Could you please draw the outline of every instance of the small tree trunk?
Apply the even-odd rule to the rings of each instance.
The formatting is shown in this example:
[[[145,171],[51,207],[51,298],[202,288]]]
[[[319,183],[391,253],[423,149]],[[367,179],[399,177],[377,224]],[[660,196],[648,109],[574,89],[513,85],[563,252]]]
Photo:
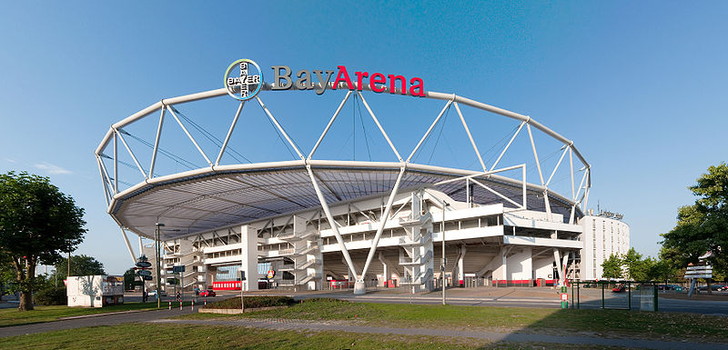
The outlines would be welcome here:
[[[17,271],[17,278],[20,283],[21,287],[21,293],[18,310],[21,311],[27,311],[34,310],[34,307],[32,299],[32,292],[34,287],[35,265],[33,259],[27,259],[26,264],[27,269],[24,274],[22,270]]]
[[[20,297],[18,310],[21,311],[27,311],[34,310],[34,306],[32,300],[32,292],[28,291],[22,291]]]

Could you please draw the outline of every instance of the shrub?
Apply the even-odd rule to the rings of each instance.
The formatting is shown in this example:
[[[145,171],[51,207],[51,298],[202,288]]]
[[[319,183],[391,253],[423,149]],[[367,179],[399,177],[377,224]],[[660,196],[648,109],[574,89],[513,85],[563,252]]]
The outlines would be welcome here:
[[[349,303],[349,301],[348,300],[344,300],[333,298],[322,298],[318,297],[320,298],[313,298],[302,300],[301,299],[301,303],[308,302],[329,303]]]
[[[45,288],[38,291],[33,295],[35,304],[40,305],[67,305],[67,293],[66,288],[54,288]]]
[[[256,308],[278,306],[291,306],[297,302],[293,298],[284,296],[250,296],[244,298],[246,308]],[[239,297],[235,297],[211,303],[210,303],[204,307],[206,308],[217,309],[241,309],[241,302]]]

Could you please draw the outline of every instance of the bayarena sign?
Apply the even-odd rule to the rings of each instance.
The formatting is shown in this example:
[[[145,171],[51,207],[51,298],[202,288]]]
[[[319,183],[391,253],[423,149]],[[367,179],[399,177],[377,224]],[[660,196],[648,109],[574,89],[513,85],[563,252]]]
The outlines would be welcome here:
[[[334,90],[338,88],[344,88],[351,90],[361,91],[365,89],[379,93],[384,92],[421,97],[425,97],[424,82],[419,76],[408,79],[403,75],[376,73],[371,73],[364,71],[355,71],[352,76],[346,66],[338,65],[336,70],[312,70],[306,69],[298,70],[294,76],[290,66],[280,65],[271,66],[273,74],[272,90],[288,90],[293,88],[299,90],[313,90],[321,96],[329,87]],[[241,59],[232,63],[225,72],[225,86],[230,96],[242,101],[253,98],[260,90],[263,81],[263,75],[257,63],[249,59]],[[333,84],[330,84],[333,76]]]
[[[511,285],[541,279],[553,284],[568,278],[592,278],[590,249],[583,249],[581,221],[591,185],[590,166],[571,140],[527,116],[452,93],[426,91],[424,78],[343,65],[304,68],[285,65],[264,66],[250,59],[238,59],[224,70],[224,87],[160,100],[111,125],[95,152],[109,215],[118,223],[131,257],[156,255],[148,241],[160,235],[165,252],[163,272],[175,265],[187,266],[186,287],[250,289],[273,287],[295,289],[353,288],[359,294],[371,287],[403,287],[417,291],[431,290],[443,284]],[[139,252],[135,250],[126,233],[140,236]],[[438,147],[451,150],[452,155],[432,157]],[[249,276],[246,284],[239,281],[240,271]]]

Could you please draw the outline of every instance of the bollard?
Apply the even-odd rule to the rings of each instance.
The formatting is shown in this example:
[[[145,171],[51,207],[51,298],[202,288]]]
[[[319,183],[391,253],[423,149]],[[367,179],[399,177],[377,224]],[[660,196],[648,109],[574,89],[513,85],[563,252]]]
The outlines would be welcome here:
[[[182,308],[182,302],[180,299],[179,305],[179,309],[181,312]]]
[[[207,304],[207,298],[205,298],[204,302],[204,306],[208,305]]]
[[[169,302],[169,310],[171,310],[171,304],[172,304],[170,300]]]
[[[193,299],[191,305],[191,310],[194,311],[194,305],[195,301]]]

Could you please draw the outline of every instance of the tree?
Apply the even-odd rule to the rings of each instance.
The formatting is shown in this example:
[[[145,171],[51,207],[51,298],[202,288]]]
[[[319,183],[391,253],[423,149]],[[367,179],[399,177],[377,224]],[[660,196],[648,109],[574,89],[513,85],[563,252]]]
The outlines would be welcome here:
[[[92,257],[84,255],[71,255],[71,275],[74,276],[99,275],[105,275],[106,273],[104,269],[103,264]],[[68,263],[68,259],[62,256],[55,265],[55,277],[62,281],[67,278]]]
[[[651,258],[647,258],[647,276],[646,281],[673,281],[677,279],[678,275],[678,270],[672,267],[669,262],[663,259],[655,260]]]
[[[0,254],[4,256],[0,260],[9,259],[14,269],[16,283],[21,293],[19,311],[33,310],[32,295],[35,287],[35,270],[38,263],[52,264],[62,258],[62,253],[73,251],[77,245],[81,243],[85,232],[83,216],[84,210],[76,206],[72,198],[64,194],[55,186],[51,184],[48,178],[23,172],[19,174],[11,172],[0,175]]]
[[[623,262],[620,256],[616,254],[612,254],[609,258],[602,263],[603,272],[602,275],[604,278],[615,279],[619,279],[623,278],[623,267],[622,269]]]
[[[710,166],[707,172],[697,179],[697,184],[688,188],[698,197],[693,205],[681,207],[678,211],[677,224],[670,232],[662,234],[664,238],[662,244],[670,253],[670,260],[675,264],[682,264],[674,267],[684,267],[689,263],[699,263],[698,258],[708,252],[713,253],[706,259],[720,274],[728,272],[728,165],[722,163],[717,166]]]
[[[136,282],[137,277],[135,268],[130,268],[125,272],[123,276],[124,278],[124,287],[126,290],[130,290],[134,289]]]
[[[650,279],[648,275],[649,271],[650,265],[654,264],[654,260],[650,258],[644,260],[642,254],[637,252],[634,248],[630,248],[623,258],[623,265],[626,271],[627,278],[636,281],[646,281]]]

